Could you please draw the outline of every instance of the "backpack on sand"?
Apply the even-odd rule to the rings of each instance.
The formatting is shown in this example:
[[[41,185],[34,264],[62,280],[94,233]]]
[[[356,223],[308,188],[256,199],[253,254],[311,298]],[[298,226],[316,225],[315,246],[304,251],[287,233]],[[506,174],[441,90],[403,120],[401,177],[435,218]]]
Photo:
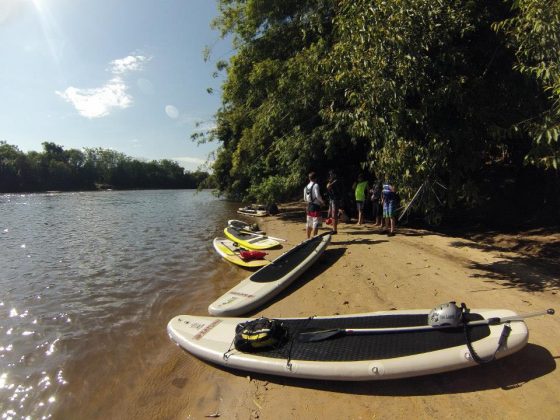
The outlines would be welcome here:
[[[257,319],[238,324],[236,328],[236,334],[234,340],[234,345],[237,350],[250,353],[268,349],[280,347],[286,341],[289,333],[281,321],[262,317]]]

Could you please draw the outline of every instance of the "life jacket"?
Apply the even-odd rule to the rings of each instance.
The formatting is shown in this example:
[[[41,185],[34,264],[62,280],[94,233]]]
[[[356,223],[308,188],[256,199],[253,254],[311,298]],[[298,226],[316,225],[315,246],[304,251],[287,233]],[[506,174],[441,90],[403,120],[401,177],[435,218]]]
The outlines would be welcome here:
[[[253,250],[243,250],[239,252],[239,254],[240,258],[245,261],[248,261],[262,259],[268,254],[266,252]]]

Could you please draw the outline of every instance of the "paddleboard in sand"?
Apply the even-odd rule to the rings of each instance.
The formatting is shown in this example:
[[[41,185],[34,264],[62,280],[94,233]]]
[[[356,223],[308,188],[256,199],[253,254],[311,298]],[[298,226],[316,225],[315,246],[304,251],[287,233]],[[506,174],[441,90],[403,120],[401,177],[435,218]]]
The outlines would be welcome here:
[[[266,235],[264,231],[260,230],[257,224],[251,224],[240,220],[230,219],[232,220],[228,220],[228,226],[229,226],[241,231],[249,232],[262,235]]]
[[[229,226],[224,229],[224,234],[231,240],[236,243],[240,246],[250,249],[257,249],[255,250],[268,249],[273,248],[280,245],[280,242],[275,239],[262,235],[246,232],[241,231]]]
[[[251,206],[242,207],[238,209],[237,213],[249,216],[259,217],[268,216],[269,214],[265,206],[261,205],[249,205]]]
[[[331,235],[327,233],[310,239],[301,243],[277,258],[270,264],[254,273],[215,301],[208,308],[209,313],[216,316],[235,316],[244,314],[262,305],[289,285],[315,262],[325,250],[331,239]]]
[[[259,268],[270,264],[270,261],[263,258],[258,259],[244,258],[244,253],[246,250],[237,246],[233,241],[223,238],[214,238],[213,245],[218,254],[226,260],[232,263],[243,267],[252,268]],[[256,253],[261,251],[252,251]]]
[[[276,347],[262,348],[258,352],[237,350],[233,344],[238,324],[251,320],[246,318],[222,318],[182,315],[177,316],[168,323],[167,329],[172,341],[199,358],[215,364],[245,371],[299,378],[352,381],[394,379],[438,373],[477,365],[481,359],[498,359],[512,354],[524,347],[528,339],[528,329],[522,320],[508,322],[509,334],[504,334],[506,323],[447,328],[433,328],[426,324],[429,310],[401,310],[350,315],[323,317],[279,319],[286,333],[285,338]],[[327,330],[343,328],[382,329],[382,333],[334,336],[318,342],[300,341],[301,331]],[[513,311],[500,309],[470,310],[467,320],[472,321],[515,316]],[[423,331],[404,331],[407,327],[424,326]]]

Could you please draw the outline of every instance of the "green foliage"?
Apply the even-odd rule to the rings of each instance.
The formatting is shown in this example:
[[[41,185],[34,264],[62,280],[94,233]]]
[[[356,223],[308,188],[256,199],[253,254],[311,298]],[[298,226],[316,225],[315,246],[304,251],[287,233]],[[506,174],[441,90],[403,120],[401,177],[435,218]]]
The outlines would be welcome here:
[[[214,165],[215,178],[221,192],[233,198],[266,202],[297,197],[309,171],[315,169],[324,180],[328,168],[334,168],[344,179],[354,179],[359,171],[366,171],[370,178],[391,178],[406,205],[425,181],[448,188],[426,193],[414,210],[430,220],[440,220],[443,213],[456,208],[483,208],[493,196],[487,184],[502,185],[505,172],[524,177],[524,162],[554,169],[558,164],[558,108],[559,100],[558,55],[558,1],[545,11],[537,0],[517,0],[515,10],[501,0],[448,1],[408,0],[373,2],[366,0],[220,0],[220,15],[213,24],[224,35],[232,35],[237,51],[227,66],[221,62],[218,68],[227,72],[221,107],[217,114],[217,128],[202,138],[221,142]]]
[[[514,68],[529,78],[536,80],[542,87],[549,103],[542,113],[537,113],[517,125],[528,131],[533,141],[532,147],[526,157],[527,162],[548,169],[558,170],[560,166],[560,143],[559,139],[560,129],[560,2],[556,1],[528,0],[516,0],[513,4],[514,16],[508,19],[495,24],[493,28],[506,34],[509,45],[515,50],[515,54],[518,61]]]
[[[40,191],[51,190],[89,190],[101,185],[118,189],[161,188],[197,188],[204,185],[213,188],[212,181],[207,181],[209,174],[201,171],[192,172],[186,171],[174,161],[166,160],[143,162],[131,158],[119,152],[100,148],[88,148],[84,152],[75,149],[65,150],[60,146],[50,142],[43,142],[43,152],[30,152],[25,154],[16,147],[0,140],[0,192]]]

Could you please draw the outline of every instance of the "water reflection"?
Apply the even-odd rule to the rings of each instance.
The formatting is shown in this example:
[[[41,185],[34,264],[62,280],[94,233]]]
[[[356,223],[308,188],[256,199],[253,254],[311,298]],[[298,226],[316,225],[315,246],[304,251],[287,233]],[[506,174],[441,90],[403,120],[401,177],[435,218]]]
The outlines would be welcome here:
[[[226,219],[231,217],[234,205],[220,201],[205,192],[197,194],[191,191],[152,191],[114,192],[32,194],[0,196],[0,288],[4,291],[0,307],[0,403],[2,418],[38,417],[49,418],[59,411],[72,412],[76,404],[95,404],[95,395],[108,379],[130,371],[133,367],[153,363],[149,355],[165,338],[165,324],[179,310],[204,313],[210,297],[215,298],[213,278],[220,278],[222,270],[232,270],[221,265],[211,249],[211,239],[220,232]]]

